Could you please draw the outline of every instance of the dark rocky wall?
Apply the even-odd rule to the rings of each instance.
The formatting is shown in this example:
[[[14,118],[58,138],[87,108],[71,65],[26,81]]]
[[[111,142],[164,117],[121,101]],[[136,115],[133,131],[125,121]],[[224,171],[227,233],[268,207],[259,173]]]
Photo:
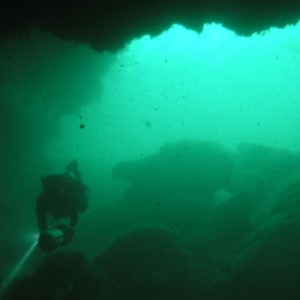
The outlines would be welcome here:
[[[27,34],[32,27],[38,27],[44,30],[49,31],[64,39],[85,43],[98,50],[118,50],[131,39],[146,34],[156,35],[174,23],[178,23],[197,30],[201,30],[201,25],[206,22],[220,22],[240,34],[249,35],[257,31],[261,31],[273,26],[282,26],[299,21],[300,12],[300,3],[296,0],[275,1],[247,0],[215,0],[211,1],[205,0],[129,0],[125,1],[113,0],[72,0],[55,0],[42,2],[19,0],[15,1],[8,1],[0,3],[0,41],[9,37]]]

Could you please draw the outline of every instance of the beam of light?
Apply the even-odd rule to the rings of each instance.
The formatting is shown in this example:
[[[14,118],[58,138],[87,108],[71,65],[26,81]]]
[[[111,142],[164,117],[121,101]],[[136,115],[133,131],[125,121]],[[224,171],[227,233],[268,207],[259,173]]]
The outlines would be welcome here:
[[[8,287],[13,281],[22,269],[26,264],[29,259],[36,248],[38,242],[37,241],[36,235],[34,235],[35,239],[34,240],[30,245],[30,246],[23,255],[12,270],[5,280],[4,280],[0,289],[0,300],[1,298]]]

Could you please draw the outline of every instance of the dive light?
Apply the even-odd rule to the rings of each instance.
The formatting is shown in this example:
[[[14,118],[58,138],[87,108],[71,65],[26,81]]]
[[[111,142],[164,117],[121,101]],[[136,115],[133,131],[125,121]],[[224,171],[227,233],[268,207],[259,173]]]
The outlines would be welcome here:
[[[56,250],[59,246],[66,244],[67,240],[66,237],[68,229],[68,226],[64,225],[58,225],[52,229],[46,230],[41,233],[38,240],[38,244],[39,248],[46,252],[52,252]]]

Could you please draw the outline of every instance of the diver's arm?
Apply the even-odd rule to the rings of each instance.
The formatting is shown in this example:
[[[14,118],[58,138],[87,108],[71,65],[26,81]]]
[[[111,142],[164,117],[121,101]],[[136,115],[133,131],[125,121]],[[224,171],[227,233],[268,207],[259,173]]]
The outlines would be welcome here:
[[[40,232],[45,231],[47,228],[47,222],[46,218],[47,214],[47,209],[45,204],[45,200],[43,194],[41,194],[38,198],[36,204],[36,212],[38,225]]]
[[[73,204],[72,202],[72,207],[70,207],[70,227],[71,227],[75,228],[78,222],[79,217],[79,213],[78,206],[76,202],[74,202]]]
[[[78,222],[78,214],[77,216],[73,216],[71,217],[70,226],[74,228],[75,228]]]
[[[70,225],[64,227],[64,245],[69,244],[73,238],[73,237],[75,230],[76,225],[78,221],[78,214],[76,213],[72,213],[70,216]]]
[[[67,173],[68,172],[73,174],[75,180],[79,182],[82,182],[81,173],[79,170],[77,161],[75,160],[74,160],[66,166]]]

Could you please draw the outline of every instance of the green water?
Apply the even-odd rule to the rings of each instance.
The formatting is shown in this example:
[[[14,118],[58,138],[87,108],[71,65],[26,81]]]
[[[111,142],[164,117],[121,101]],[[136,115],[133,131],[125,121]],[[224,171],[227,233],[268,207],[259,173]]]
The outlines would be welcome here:
[[[34,259],[27,279],[19,280],[9,299],[20,299],[20,295],[34,299],[190,299],[298,299],[300,295],[299,285],[300,165],[299,121],[300,107],[300,61],[299,24],[280,29],[273,28],[249,37],[241,37],[217,24],[206,24],[202,32],[190,31],[177,24],[156,37],[144,36],[130,42],[116,53],[96,53],[87,46],[61,40],[49,34],[35,30],[26,37],[8,41],[0,46],[0,121],[1,149],[0,230],[1,239],[0,274],[3,284],[28,247],[21,234],[25,230],[36,230],[35,201],[41,190],[40,176],[63,171],[66,163],[77,158],[85,184],[90,188],[90,209],[81,216],[72,243],[61,250],[66,252],[47,257],[44,264]]]

